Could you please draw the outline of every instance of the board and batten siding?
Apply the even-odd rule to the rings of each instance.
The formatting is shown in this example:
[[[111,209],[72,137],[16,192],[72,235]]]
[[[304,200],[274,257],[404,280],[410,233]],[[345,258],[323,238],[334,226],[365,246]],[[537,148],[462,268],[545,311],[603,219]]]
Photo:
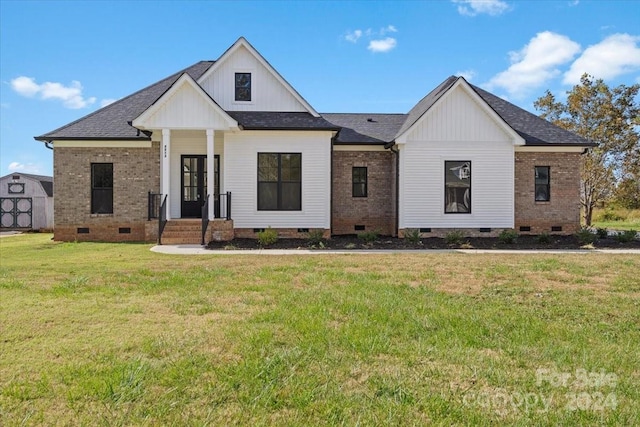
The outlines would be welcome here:
[[[246,131],[239,133],[229,133],[225,134],[224,163],[226,190],[232,192],[232,217],[235,228],[330,228],[331,132],[325,131]],[[257,155],[261,152],[284,153],[301,153],[302,166],[301,199],[302,211],[258,211],[257,206]]]
[[[478,105],[476,100],[459,87],[441,99],[409,132],[405,144],[399,145],[400,161],[399,188],[399,228],[512,228],[514,224],[514,150],[513,139],[496,120]],[[445,214],[444,189],[445,161],[471,161],[471,214]]]
[[[53,197],[49,197],[38,180],[28,176],[23,175],[19,172],[15,172],[0,178],[0,198],[30,198],[32,201],[31,210],[32,208],[31,221],[33,230],[45,229],[51,229],[54,225]],[[24,192],[19,194],[9,193],[9,184],[14,183],[13,176],[20,177],[14,182],[24,184]]]
[[[270,111],[304,112],[308,110],[292,94],[286,87],[282,85],[266,67],[242,45],[203,81],[199,82],[202,88],[226,111]],[[251,72],[252,98],[250,102],[235,102],[235,74],[239,72]]]
[[[223,129],[229,127],[224,117],[212,107],[212,103],[201,92],[199,93],[189,84],[186,83],[181,85],[172,96],[164,101],[160,107],[150,117],[145,120],[144,125],[146,129],[160,129],[164,128],[177,129],[195,129],[200,128]]]

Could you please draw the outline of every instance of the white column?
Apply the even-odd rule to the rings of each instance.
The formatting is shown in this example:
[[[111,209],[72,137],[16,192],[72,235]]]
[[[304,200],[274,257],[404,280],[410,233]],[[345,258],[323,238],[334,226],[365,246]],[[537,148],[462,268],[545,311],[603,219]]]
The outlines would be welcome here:
[[[162,143],[161,150],[162,165],[161,188],[161,193],[167,196],[167,220],[171,219],[170,218],[170,150],[170,129],[162,129]]]
[[[214,218],[215,214],[214,209],[214,196],[218,189],[214,188],[214,176],[215,178],[214,169],[214,158],[215,154],[214,147],[214,129],[207,129],[206,132],[207,156],[207,193],[210,195],[208,208],[209,212],[209,219]]]

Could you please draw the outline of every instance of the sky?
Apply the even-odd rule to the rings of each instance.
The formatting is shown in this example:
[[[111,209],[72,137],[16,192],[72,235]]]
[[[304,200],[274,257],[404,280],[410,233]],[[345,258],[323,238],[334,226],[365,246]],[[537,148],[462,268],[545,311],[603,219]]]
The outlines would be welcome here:
[[[86,115],[201,60],[214,60],[243,35],[318,112],[405,113],[449,75],[461,75],[472,83],[535,113],[532,103],[549,89],[561,101],[585,71],[612,86],[640,83],[640,0],[615,1],[549,0],[319,1],[22,1],[0,0],[0,176],[15,172],[53,175],[53,153],[34,138]]]

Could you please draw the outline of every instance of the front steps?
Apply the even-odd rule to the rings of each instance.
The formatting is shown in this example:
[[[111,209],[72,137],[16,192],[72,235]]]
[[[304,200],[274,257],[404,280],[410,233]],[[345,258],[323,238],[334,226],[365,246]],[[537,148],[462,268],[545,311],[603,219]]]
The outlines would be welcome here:
[[[165,228],[161,237],[161,243],[165,245],[192,244],[202,244],[202,219],[179,219],[177,220],[169,220],[166,224]]]

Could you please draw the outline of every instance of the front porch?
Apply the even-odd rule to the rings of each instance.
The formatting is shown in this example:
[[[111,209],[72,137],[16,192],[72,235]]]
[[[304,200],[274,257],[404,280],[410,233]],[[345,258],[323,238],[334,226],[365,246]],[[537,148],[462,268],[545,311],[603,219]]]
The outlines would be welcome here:
[[[148,192],[148,221],[157,221],[158,227],[158,244],[200,244],[204,245],[211,241],[228,241],[234,239],[234,229],[231,217],[231,193],[214,194],[214,209],[212,213],[209,212],[211,196],[206,196],[200,206],[198,216],[194,218],[187,218],[169,219],[167,215],[167,205],[168,195]]]

